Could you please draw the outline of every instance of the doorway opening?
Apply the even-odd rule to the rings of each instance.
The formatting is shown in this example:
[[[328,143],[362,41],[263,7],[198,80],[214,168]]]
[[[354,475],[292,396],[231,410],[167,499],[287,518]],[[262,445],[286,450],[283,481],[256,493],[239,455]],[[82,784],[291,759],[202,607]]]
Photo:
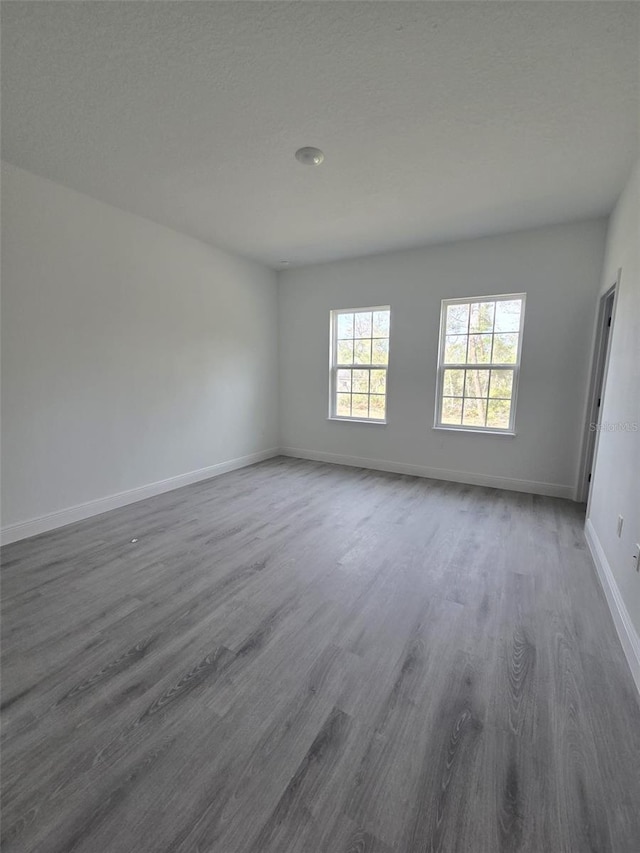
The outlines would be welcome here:
[[[590,381],[583,457],[577,499],[582,502],[588,502],[590,494],[597,451],[598,439],[601,423],[613,327],[617,291],[620,279],[620,271],[616,283],[600,298],[597,321],[595,344]]]

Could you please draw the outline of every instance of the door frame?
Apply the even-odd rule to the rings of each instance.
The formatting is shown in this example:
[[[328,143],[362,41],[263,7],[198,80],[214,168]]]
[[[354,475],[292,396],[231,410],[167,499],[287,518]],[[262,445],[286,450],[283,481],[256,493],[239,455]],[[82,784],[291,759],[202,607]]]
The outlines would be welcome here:
[[[576,500],[587,504],[587,518],[591,493],[591,473],[595,470],[600,431],[591,426],[598,423],[600,414],[603,410],[605,397],[612,337],[615,321],[615,315],[622,270],[619,268],[616,280],[601,296],[599,300],[590,376],[589,381],[583,443],[578,482],[576,492]],[[610,325],[608,321],[609,315],[611,319]]]

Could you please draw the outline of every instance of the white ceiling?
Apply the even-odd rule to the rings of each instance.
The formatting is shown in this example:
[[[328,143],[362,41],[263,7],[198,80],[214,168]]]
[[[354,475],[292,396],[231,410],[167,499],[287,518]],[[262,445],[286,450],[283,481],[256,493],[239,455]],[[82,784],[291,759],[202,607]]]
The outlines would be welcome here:
[[[2,141],[5,160],[178,230],[277,267],[282,258],[298,264],[493,233],[609,213],[637,153],[640,4],[611,2],[207,2],[43,2],[2,2]],[[322,147],[327,158],[321,167],[301,166],[292,155],[302,144]]]

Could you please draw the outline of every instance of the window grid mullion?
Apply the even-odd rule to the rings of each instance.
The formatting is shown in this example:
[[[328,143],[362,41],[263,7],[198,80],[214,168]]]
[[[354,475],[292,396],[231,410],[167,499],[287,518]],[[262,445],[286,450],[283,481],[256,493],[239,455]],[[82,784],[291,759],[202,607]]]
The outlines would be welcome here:
[[[499,296],[444,300],[442,305],[439,359],[437,378],[436,425],[443,425],[443,399],[456,399],[461,401],[461,419],[459,428],[466,429],[462,423],[466,400],[479,399],[483,401],[484,415],[484,424],[481,428],[499,432],[513,431],[515,421],[515,402],[517,395],[522,344],[522,334],[524,322],[525,294],[504,294]],[[516,336],[517,354],[515,363],[493,362],[495,354],[496,319],[498,306],[502,301],[519,301],[520,309],[519,328],[508,333]],[[473,364],[469,362],[471,330],[470,332],[472,306],[493,301],[493,320],[491,330],[481,334],[491,334],[490,361],[480,364]],[[449,310],[451,305],[463,305],[468,305],[466,335],[466,361],[462,363],[445,363],[444,358],[447,343]],[[488,376],[486,396],[480,398],[468,397],[467,392],[467,371],[491,371],[494,370],[512,371],[511,393],[509,397],[490,397],[493,373]],[[492,400],[509,402],[509,427],[486,427],[489,411],[489,403]],[[444,370],[465,370],[463,377],[462,397],[454,397],[444,393]],[[466,428],[473,429],[469,424]],[[451,334],[460,334],[452,331]]]
[[[339,363],[334,366],[334,370],[388,370],[388,365],[384,364],[371,363],[365,364],[353,364]]]
[[[512,362],[508,363],[445,363],[441,365],[441,369],[446,370],[454,369],[477,370],[507,370],[505,369],[516,370],[517,364],[515,363]]]
[[[385,335],[374,334],[373,325],[373,313],[377,311],[385,311],[390,315],[390,309],[387,305],[371,309],[358,309],[339,311],[333,311],[331,324],[332,334],[331,392],[330,411],[331,416],[346,420],[361,420],[386,421],[387,378],[388,374],[388,363],[381,364],[370,361],[364,364],[357,363],[353,360],[357,342],[361,341],[369,345],[372,356],[374,341],[389,341],[389,334]],[[371,313],[371,334],[364,337],[356,337],[355,316],[352,336],[338,337],[338,322],[340,316],[359,313]],[[385,372],[385,389],[383,393],[372,394],[370,374],[372,370],[380,370]],[[369,380],[367,384],[368,391],[355,391],[353,384],[353,370],[365,370],[369,372]],[[382,398],[385,403],[385,418],[372,418],[371,409],[371,396]],[[353,395],[367,395],[367,407],[366,414],[354,415],[353,410]],[[347,363],[337,361],[340,342],[351,343],[352,360]],[[348,392],[338,390],[337,370],[350,371],[350,388]],[[349,394],[349,416],[338,415],[338,393],[343,394]]]

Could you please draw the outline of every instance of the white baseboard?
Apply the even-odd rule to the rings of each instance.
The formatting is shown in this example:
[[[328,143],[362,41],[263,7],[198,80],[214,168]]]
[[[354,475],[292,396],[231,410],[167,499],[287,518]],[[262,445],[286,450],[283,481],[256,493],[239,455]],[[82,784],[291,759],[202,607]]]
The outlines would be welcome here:
[[[4,545],[60,527],[166,492],[268,459],[280,454],[276,447],[189,472],[102,498],[93,500],[25,521],[8,525],[0,530],[0,543]]]
[[[634,627],[614,577],[613,573],[591,521],[587,519],[585,526],[585,537],[591,553],[601,585],[605,594],[613,620],[634,680],[640,694],[640,638]]]
[[[370,458],[350,456],[288,447],[284,447],[279,450],[282,455],[299,458],[357,467],[462,483],[570,499],[574,500],[575,492],[574,486],[485,475],[446,469],[434,468]]]

